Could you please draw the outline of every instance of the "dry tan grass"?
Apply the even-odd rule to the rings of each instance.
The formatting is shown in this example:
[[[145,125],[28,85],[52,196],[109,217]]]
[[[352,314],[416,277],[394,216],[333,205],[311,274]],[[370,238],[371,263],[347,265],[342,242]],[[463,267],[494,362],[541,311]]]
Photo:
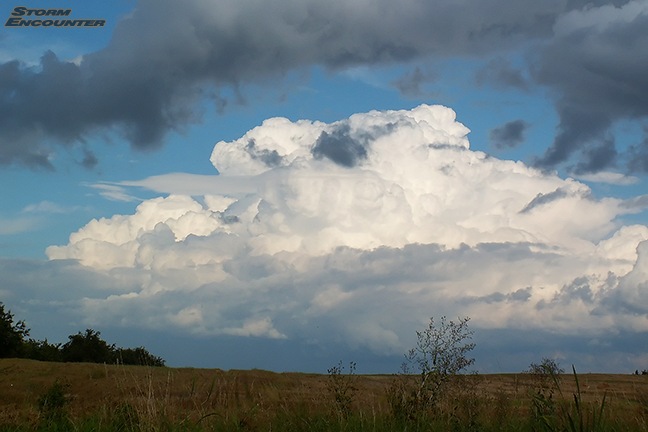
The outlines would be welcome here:
[[[195,423],[214,415],[232,422],[260,422],[284,412],[288,415],[293,412],[310,413],[323,412],[334,408],[326,387],[328,376],[323,374],[279,373],[257,370],[249,371],[182,368],[160,368],[133,366],[42,362],[19,359],[0,359],[0,424],[35,421],[38,416],[37,401],[56,381],[65,384],[70,398],[69,410],[72,416],[82,416],[91,412],[112,411],[125,404],[134,407],[141,419],[168,418],[175,422],[187,421]],[[579,379],[583,400],[595,403],[606,395],[612,415],[632,415],[644,421],[648,415],[648,376],[600,374],[581,374]],[[529,397],[537,384],[530,375],[523,374],[496,374],[462,378],[456,387],[491,406],[492,416],[506,416],[527,409]],[[381,415],[389,412],[386,393],[394,378],[389,375],[355,375],[354,386],[358,388],[354,401],[354,409],[367,415]],[[577,390],[573,375],[563,375],[561,382],[562,394],[569,398]]]

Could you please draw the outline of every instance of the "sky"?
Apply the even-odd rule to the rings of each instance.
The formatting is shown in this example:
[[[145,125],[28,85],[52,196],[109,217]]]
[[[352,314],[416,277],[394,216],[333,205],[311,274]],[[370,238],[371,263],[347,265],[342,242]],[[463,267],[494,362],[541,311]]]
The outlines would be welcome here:
[[[358,373],[395,372],[431,317],[470,318],[478,372],[518,372],[547,356],[583,372],[632,372],[648,368],[648,146],[648,0],[585,1],[421,0],[278,0],[271,4],[254,0],[68,0],[54,4],[26,0],[0,3],[0,16],[6,24],[18,7],[72,9],[67,19],[105,20],[104,27],[2,27],[0,42],[0,301],[31,328],[32,338],[64,343],[69,335],[92,327],[117,346],[144,346],[172,366],[322,372],[341,361],[356,361]]]

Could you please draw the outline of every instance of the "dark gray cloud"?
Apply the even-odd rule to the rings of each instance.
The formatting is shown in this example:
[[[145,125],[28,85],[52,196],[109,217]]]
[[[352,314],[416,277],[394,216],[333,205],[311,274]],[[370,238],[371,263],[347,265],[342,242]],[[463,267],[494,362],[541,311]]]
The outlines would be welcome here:
[[[637,341],[646,335],[640,331],[609,331],[596,335],[582,334],[561,334],[548,330],[539,329],[532,332],[522,332],[516,329],[479,329],[475,336],[476,346],[474,353],[480,370],[507,371],[521,371],[527,368],[530,363],[536,363],[544,357],[555,358],[563,367],[571,372],[571,364],[579,374],[597,370],[616,371],[620,373],[632,373],[636,367],[632,364],[641,364],[642,351]],[[604,354],[605,366],[601,367],[597,365]]]
[[[258,149],[256,146],[256,142],[252,139],[251,139],[245,149],[248,153],[253,159],[257,159],[263,162],[266,166],[271,167],[275,167],[280,165],[283,159],[283,158],[276,150]]]
[[[367,158],[366,140],[360,140],[351,136],[349,125],[343,125],[330,133],[322,132],[312,149],[313,156],[318,159],[325,157],[339,165],[346,167],[351,167],[355,166],[363,160]]]
[[[524,140],[524,134],[530,125],[523,120],[519,119],[507,123],[502,126],[495,128],[490,131],[489,137],[491,144],[498,148],[514,148],[521,144]]]
[[[405,96],[414,98],[423,96],[427,93],[423,88],[424,84],[432,83],[438,79],[438,74],[430,71],[424,71],[417,66],[413,71],[392,82],[392,85],[401,92]]]
[[[314,65],[335,69],[364,64],[385,64],[422,58],[462,54],[473,55],[512,47],[530,38],[548,36],[556,16],[565,9],[562,0],[539,2],[524,0],[511,4],[502,0],[479,1],[393,2],[382,0],[360,7],[354,2],[342,0],[331,2],[285,0],[276,2],[269,8],[251,0],[232,2],[191,0],[180,3],[172,0],[140,0],[135,11],[115,27],[112,40],[105,49],[86,55],[79,65],[61,60],[51,51],[44,55],[39,66],[31,68],[12,60],[0,65],[0,164],[21,164],[32,167],[53,168],[49,158],[57,145],[74,146],[100,129],[116,130],[129,140],[133,148],[147,150],[158,148],[168,132],[201,120],[196,102],[197,98],[209,97],[223,87],[237,88],[242,84],[279,77],[289,70]],[[218,96],[214,101],[220,109],[228,103]]]
[[[619,205],[623,208],[634,210],[642,210],[648,208],[648,195],[641,195],[625,200]]]
[[[614,165],[617,159],[617,151],[608,136],[610,127],[619,120],[645,118],[648,114],[648,100],[645,96],[648,92],[648,57],[644,49],[648,41],[648,14],[640,13],[633,17],[628,13],[624,18],[616,16],[618,11],[609,10],[597,17],[594,24],[580,28],[564,29],[546,46],[542,49],[534,60],[533,75],[538,82],[552,88],[556,95],[556,106],[560,119],[557,134],[552,144],[536,164],[540,167],[552,168],[576,155],[584,158],[584,162],[577,168],[582,171],[598,171]],[[642,166],[640,161],[632,163],[634,167]]]
[[[86,149],[84,152],[84,157],[81,163],[82,166],[88,169],[92,169],[97,166],[98,162],[98,160],[95,154],[90,150]]]
[[[481,69],[476,73],[475,78],[478,85],[490,85],[500,89],[513,88],[521,90],[527,90],[529,86],[528,80],[524,74],[523,71],[512,66],[509,60],[500,57],[491,60]]]
[[[547,194],[539,193],[519,212],[521,213],[527,213],[531,211],[535,208],[542,205],[564,198],[568,196],[568,192],[561,188],[559,188]]]
[[[357,165],[367,158],[370,143],[380,137],[389,134],[398,126],[397,123],[388,123],[382,126],[373,126],[367,130],[353,131],[347,122],[339,122],[331,132],[322,132],[311,149],[312,154],[316,159],[327,158],[339,165],[350,168]]]
[[[611,136],[596,145],[591,145],[582,150],[582,160],[574,167],[574,173],[579,175],[597,172],[616,165],[616,161],[618,153],[616,148],[614,139]]]
[[[562,302],[581,301],[587,303],[592,303],[594,296],[587,277],[579,277],[567,285],[563,286],[559,292],[555,294],[553,301],[556,302]]]
[[[506,293],[497,292],[484,296],[470,296],[461,300],[461,302],[468,303],[489,303],[487,304],[506,302],[508,303],[513,302],[527,302],[531,297],[532,287],[528,287],[522,289],[522,288],[510,293]]]
[[[202,120],[198,100],[211,99],[219,112],[231,102],[218,91],[224,88],[234,89],[236,102],[243,101],[241,87],[250,82],[264,83],[283,76],[287,71],[318,65],[333,70],[359,65],[379,65],[445,58],[497,55],[477,76],[478,82],[523,89],[528,87],[527,75],[509,64],[504,54],[538,41],[532,75],[535,82],[552,88],[560,118],[557,137],[536,165],[551,168],[578,154],[585,158],[581,171],[604,169],[612,153],[602,137],[617,119],[645,117],[648,113],[646,71],[648,59],[643,50],[648,40],[648,17],[640,15],[631,21],[554,36],[554,24],[569,10],[606,5],[624,6],[628,0],[603,1],[565,0],[530,1],[474,0],[421,2],[412,0],[397,3],[381,0],[360,6],[349,0],[336,0],[332,2],[281,0],[269,8],[251,0],[228,2],[209,0],[140,0],[134,12],[117,25],[107,48],[84,56],[80,64],[60,60],[54,52],[45,53],[37,67],[28,67],[14,60],[0,65],[0,165],[19,164],[35,168],[53,169],[51,159],[58,146],[77,146],[97,131],[106,130],[122,134],[136,150],[153,150],[161,146],[167,133]],[[407,95],[420,94],[422,85],[434,77],[418,68],[393,84]]]

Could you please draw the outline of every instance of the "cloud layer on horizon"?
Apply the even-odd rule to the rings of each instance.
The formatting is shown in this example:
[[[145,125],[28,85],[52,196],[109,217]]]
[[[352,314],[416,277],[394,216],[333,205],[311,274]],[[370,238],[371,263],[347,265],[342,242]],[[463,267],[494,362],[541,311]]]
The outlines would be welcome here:
[[[220,107],[228,104],[221,91],[234,87],[235,92],[250,83],[265,84],[292,71],[318,66],[334,71],[357,66],[413,65],[413,72],[394,84],[409,96],[419,91],[421,82],[437,76],[432,69],[423,73],[416,61],[440,61],[459,57],[484,59],[485,68],[475,76],[480,84],[525,90],[537,84],[551,89],[560,119],[554,144],[536,161],[539,167],[552,168],[572,161],[576,172],[583,174],[616,168],[645,173],[645,144],[639,141],[627,152],[618,148],[610,129],[619,121],[646,119],[646,56],[643,49],[648,35],[648,0],[587,1],[583,0],[519,1],[513,5],[503,0],[475,1],[401,2],[397,4],[383,0],[359,3],[340,0],[332,2],[281,0],[268,9],[254,0],[232,1],[189,0],[180,4],[171,0],[139,0],[133,13],[119,23],[108,46],[71,62],[62,60],[53,52],[45,52],[38,67],[27,67],[17,59],[0,64],[0,165],[16,164],[53,169],[51,158],[57,145],[84,147],[83,165],[92,169],[100,161],[86,145],[89,137],[116,131],[139,150],[160,148],[166,135],[200,121],[200,101],[211,100]],[[512,55],[528,59],[530,64],[512,67],[508,59]]]
[[[631,200],[594,197],[583,183],[546,174],[519,162],[500,160],[470,149],[466,127],[456,121],[454,111],[444,107],[423,105],[408,111],[372,111],[332,123],[271,118],[233,142],[217,142],[211,157],[222,178],[245,176],[251,187],[229,193],[215,182],[206,183],[202,196],[174,195],[143,201],[134,214],[94,220],[70,236],[69,244],[47,248],[52,263],[76,260],[88,271],[101,275],[101,287],[84,291],[76,313],[92,324],[161,329],[195,335],[254,337],[327,345],[335,343],[381,355],[404,353],[414,330],[420,328],[430,316],[470,316],[476,329],[552,332],[564,336],[580,335],[593,341],[618,333],[647,332],[648,231],[643,225],[620,226],[617,217],[645,208],[641,197]],[[635,348],[627,347],[628,357],[639,358]],[[137,185],[163,182],[160,177]]]

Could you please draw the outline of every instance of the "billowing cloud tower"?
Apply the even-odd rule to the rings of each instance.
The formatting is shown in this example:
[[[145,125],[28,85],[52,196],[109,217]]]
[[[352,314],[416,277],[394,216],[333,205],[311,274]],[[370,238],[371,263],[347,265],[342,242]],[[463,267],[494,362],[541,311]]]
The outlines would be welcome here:
[[[645,226],[619,226],[618,217],[636,210],[636,201],[594,197],[586,184],[544,173],[519,162],[500,160],[469,148],[467,127],[456,121],[455,113],[447,107],[422,105],[411,110],[362,113],[334,123],[272,118],[232,142],[217,142],[210,159],[220,174],[195,187],[203,191],[198,197],[174,194],[142,202],[134,214],[92,221],[71,236],[68,245],[48,248],[49,259],[72,259],[116,279],[113,292],[91,292],[83,303],[83,311],[97,320],[157,327],[172,327],[199,334],[249,336],[343,344],[371,349],[374,353],[402,353],[404,338],[432,315],[470,315],[478,328],[540,329],[561,332],[647,331],[646,310],[635,312],[621,306],[627,302],[648,304],[645,291],[644,244],[648,230]]]

